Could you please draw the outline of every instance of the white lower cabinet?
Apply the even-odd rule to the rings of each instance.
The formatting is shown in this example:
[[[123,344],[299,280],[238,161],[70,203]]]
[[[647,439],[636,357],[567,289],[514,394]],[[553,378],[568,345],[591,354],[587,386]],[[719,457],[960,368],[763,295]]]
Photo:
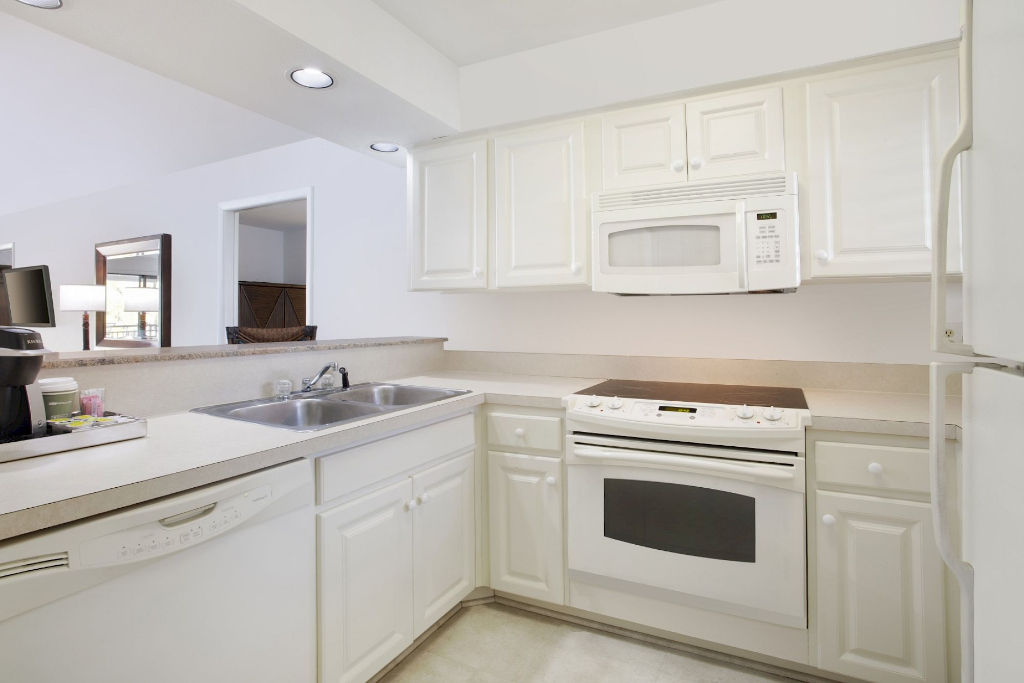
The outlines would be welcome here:
[[[809,453],[815,468],[814,516],[809,525],[816,549],[812,557],[816,651],[811,662],[822,669],[879,683],[947,682],[947,671],[957,671],[946,659],[957,652],[947,652],[947,600],[944,567],[934,540],[930,505],[928,498],[927,439],[860,434],[825,433],[809,437]]]
[[[558,604],[565,603],[564,582],[562,505],[563,492],[562,461],[557,458],[518,454],[491,452],[489,458],[490,548],[491,572],[491,587],[497,590]]]
[[[413,574],[414,636],[418,636],[447,612],[475,587],[475,511],[473,454],[467,454],[412,477],[413,495],[417,504],[413,516],[413,547],[412,558]]]
[[[328,682],[364,681],[389,662],[413,641],[413,519],[408,508],[413,488],[411,480],[405,480],[318,515],[318,540],[320,552],[320,595],[321,681]]]
[[[878,682],[945,681],[945,647],[943,566],[933,541],[930,504],[827,492],[818,492],[817,496],[818,526],[818,577],[821,668]]]
[[[475,524],[473,456],[470,452],[318,514],[320,609],[320,680],[324,683],[343,683],[367,680],[411,644],[415,638],[447,612],[475,587]]]

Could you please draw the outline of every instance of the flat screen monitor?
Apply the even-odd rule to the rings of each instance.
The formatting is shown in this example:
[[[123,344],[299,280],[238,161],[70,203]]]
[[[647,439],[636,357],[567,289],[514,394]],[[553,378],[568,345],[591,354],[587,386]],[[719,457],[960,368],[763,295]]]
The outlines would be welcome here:
[[[55,323],[48,265],[35,266],[7,269],[2,272],[10,313],[10,325],[28,327],[54,327]]]

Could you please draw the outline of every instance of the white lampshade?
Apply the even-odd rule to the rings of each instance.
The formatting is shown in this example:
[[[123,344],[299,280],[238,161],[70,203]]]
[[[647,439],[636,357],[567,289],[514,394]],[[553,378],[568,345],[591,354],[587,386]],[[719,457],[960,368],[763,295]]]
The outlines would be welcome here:
[[[60,285],[60,310],[65,311],[90,311],[105,310],[106,294],[106,288],[102,285]]]
[[[124,310],[127,312],[154,312],[160,310],[160,290],[155,288],[133,287],[127,287],[122,290],[123,294]]]

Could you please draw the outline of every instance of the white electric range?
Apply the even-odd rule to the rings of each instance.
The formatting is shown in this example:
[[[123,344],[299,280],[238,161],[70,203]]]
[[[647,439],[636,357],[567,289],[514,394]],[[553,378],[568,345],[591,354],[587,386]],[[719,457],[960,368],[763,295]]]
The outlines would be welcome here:
[[[801,389],[611,380],[565,398],[567,434],[569,604],[579,608],[647,624],[655,611],[670,630],[729,643],[728,633],[741,634],[736,646],[763,650],[773,640],[756,634],[760,629],[794,635],[793,652],[806,644],[807,613],[804,433],[811,417]],[[789,656],[789,646],[771,653]]]

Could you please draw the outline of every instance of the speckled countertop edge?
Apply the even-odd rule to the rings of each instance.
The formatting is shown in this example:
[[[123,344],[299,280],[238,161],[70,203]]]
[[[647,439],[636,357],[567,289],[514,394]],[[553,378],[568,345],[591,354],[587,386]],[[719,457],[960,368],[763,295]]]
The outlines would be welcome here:
[[[43,369],[52,369],[187,360],[249,356],[297,352],[310,352],[356,348],[377,347],[415,344],[442,343],[447,341],[447,337],[420,337],[409,336],[356,339],[321,340],[307,342],[285,342],[273,343],[132,349],[100,349],[88,352],[66,352],[50,354],[44,358]]]

